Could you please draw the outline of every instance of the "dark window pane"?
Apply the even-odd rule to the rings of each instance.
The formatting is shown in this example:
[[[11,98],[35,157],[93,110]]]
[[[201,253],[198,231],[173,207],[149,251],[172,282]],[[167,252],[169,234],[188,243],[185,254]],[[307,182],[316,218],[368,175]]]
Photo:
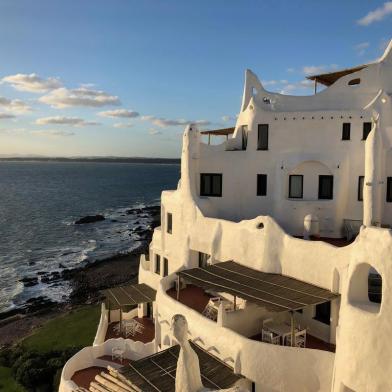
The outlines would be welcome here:
[[[155,266],[155,273],[160,274],[160,255],[156,255]]]
[[[164,265],[163,272],[163,276],[167,276],[168,274],[168,259],[166,258],[163,259]]]
[[[267,192],[267,175],[265,174],[258,174],[257,177],[257,196],[266,196]]]
[[[242,150],[246,150],[247,149],[248,133],[248,127],[249,126],[246,125],[242,126]]]
[[[333,176],[327,175],[320,175],[319,178],[319,199],[332,199],[333,197]]]
[[[328,325],[330,325],[331,306],[331,302],[326,302],[315,306],[316,307],[316,311],[314,319]]]
[[[372,127],[372,123],[370,122],[367,122],[363,123],[363,140],[366,140],[370,132]]]
[[[221,197],[222,195],[222,174],[217,174],[203,173],[201,174],[200,175],[200,195],[203,196],[208,196]]]
[[[392,202],[392,177],[387,177],[387,195],[386,199],[388,199],[385,201],[389,202]]]
[[[268,150],[268,137],[269,125],[267,124],[259,124],[258,127],[258,147],[257,145],[258,150]]]
[[[302,198],[303,196],[303,175],[290,175],[289,178],[289,198]]]
[[[208,258],[211,257],[207,254],[200,252],[199,253],[199,266],[200,268],[204,268],[207,267],[208,263]]]
[[[342,140],[350,140],[350,137],[351,123],[343,123],[342,134]]]
[[[358,201],[363,201],[363,192],[364,180],[364,176],[359,176],[358,181]]]
[[[172,215],[171,213],[167,213],[167,231],[168,233],[172,233]]]

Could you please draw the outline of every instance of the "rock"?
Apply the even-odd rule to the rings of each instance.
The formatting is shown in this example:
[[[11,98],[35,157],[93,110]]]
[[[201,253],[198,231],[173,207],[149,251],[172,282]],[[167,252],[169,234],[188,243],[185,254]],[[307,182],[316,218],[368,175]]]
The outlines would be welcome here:
[[[21,279],[20,278],[20,283],[21,281],[24,285],[24,287],[29,287],[34,286],[38,284],[38,277],[25,277]]]
[[[86,216],[76,221],[75,224],[84,224],[93,223],[105,220],[105,217],[102,215],[96,214],[98,215],[94,215]]]

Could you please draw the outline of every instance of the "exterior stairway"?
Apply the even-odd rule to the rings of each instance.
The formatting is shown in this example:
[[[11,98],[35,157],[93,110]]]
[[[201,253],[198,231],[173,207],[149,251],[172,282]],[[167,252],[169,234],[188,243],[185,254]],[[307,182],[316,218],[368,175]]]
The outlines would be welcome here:
[[[114,367],[108,366],[107,371],[104,371],[97,375],[94,380],[90,384],[89,391],[92,392],[142,392],[138,389],[136,389],[132,386],[129,383]]]

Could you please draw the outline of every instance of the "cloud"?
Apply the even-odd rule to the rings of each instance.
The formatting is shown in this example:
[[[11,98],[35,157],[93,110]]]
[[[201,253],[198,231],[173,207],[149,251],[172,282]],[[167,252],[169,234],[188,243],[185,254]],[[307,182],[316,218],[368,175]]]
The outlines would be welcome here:
[[[116,123],[112,126],[115,128],[129,128],[133,127],[134,124],[133,124],[129,122],[127,123]]]
[[[63,108],[75,106],[88,107],[101,107],[109,105],[119,105],[120,101],[118,97],[109,94],[103,91],[90,89],[85,87],[81,87],[74,89],[69,89],[64,87],[53,90],[49,93],[39,98],[40,102],[50,105],[55,108]]]
[[[363,56],[365,54],[366,50],[370,45],[370,43],[368,42],[363,42],[354,46],[355,51],[356,51],[359,56]]]
[[[302,68],[302,72],[306,75],[310,75],[328,72],[330,72],[337,69],[337,64],[333,64],[329,65],[323,65],[315,66],[313,65],[309,66],[305,66]]]
[[[303,80],[298,82],[294,82],[288,83],[283,85],[280,91],[281,94],[286,94],[301,93],[309,93],[311,88],[313,88],[313,82],[309,80],[305,79]]]
[[[288,67],[286,71],[289,73],[294,73],[295,71],[295,69],[291,67],[289,69]]]
[[[1,107],[9,111],[17,113],[24,113],[30,111],[31,111],[31,107],[24,102],[18,99],[13,99],[13,100],[0,96],[0,107]]]
[[[227,122],[231,122],[236,121],[238,116],[235,116],[225,115],[221,117],[222,119],[222,121]]]
[[[96,126],[101,124],[97,122],[92,122],[86,121],[80,118],[75,117],[53,116],[54,117],[50,117],[38,118],[35,122],[36,124],[41,125],[55,124],[56,125],[70,125],[78,127],[85,126]]]
[[[59,130],[36,130],[29,132],[33,135],[45,137],[55,138],[64,137],[74,136],[76,134],[75,133],[67,131]]]
[[[3,119],[10,119],[15,118],[15,115],[8,113],[0,112],[0,120]]]
[[[149,132],[150,135],[161,135],[162,133],[162,131],[154,129],[150,129]]]
[[[23,74],[19,73],[17,74],[7,76],[0,80],[3,83],[8,83],[14,88],[20,91],[24,91],[36,93],[44,93],[49,91],[55,89],[62,87],[62,83],[56,78],[50,77],[46,79],[39,77],[36,73],[27,74]]]
[[[149,121],[155,125],[163,128],[173,126],[182,126],[187,125],[191,123],[197,125],[205,126],[211,124],[210,121],[205,120],[201,120],[191,121],[183,119],[172,119],[160,118],[153,116],[142,116],[142,118],[141,119],[145,121]]]
[[[388,1],[383,4],[383,6],[379,7],[372,11],[371,11],[366,15],[362,18],[358,20],[357,21],[358,24],[363,26],[367,26],[375,22],[378,22],[382,20],[388,15],[392,13],[392,1]]]
[[[124,109],[118,109],[116,110],[112,110],[100,112],[98,114],[99,116],[117,118],[134,118],[139,116],[139,113],[135,111]]]

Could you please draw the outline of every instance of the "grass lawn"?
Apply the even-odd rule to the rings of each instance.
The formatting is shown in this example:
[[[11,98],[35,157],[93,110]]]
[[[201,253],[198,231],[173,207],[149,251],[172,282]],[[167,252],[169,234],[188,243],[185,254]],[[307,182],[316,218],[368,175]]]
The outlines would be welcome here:
[[[12,376],[10,368],[0,366],[0,391],[9,392],[25,392],[24,388],[15,382]]]
[[[50,320],[41,327],[33,332],[33,334],[22,341],[22,346],[30,350],[41,352],[45,352],[53,350],[62,350],[69,347],[88,346],[92,345],[98,326],[100,315],[100,305],[90,305],[72,311],[66,314]]]

